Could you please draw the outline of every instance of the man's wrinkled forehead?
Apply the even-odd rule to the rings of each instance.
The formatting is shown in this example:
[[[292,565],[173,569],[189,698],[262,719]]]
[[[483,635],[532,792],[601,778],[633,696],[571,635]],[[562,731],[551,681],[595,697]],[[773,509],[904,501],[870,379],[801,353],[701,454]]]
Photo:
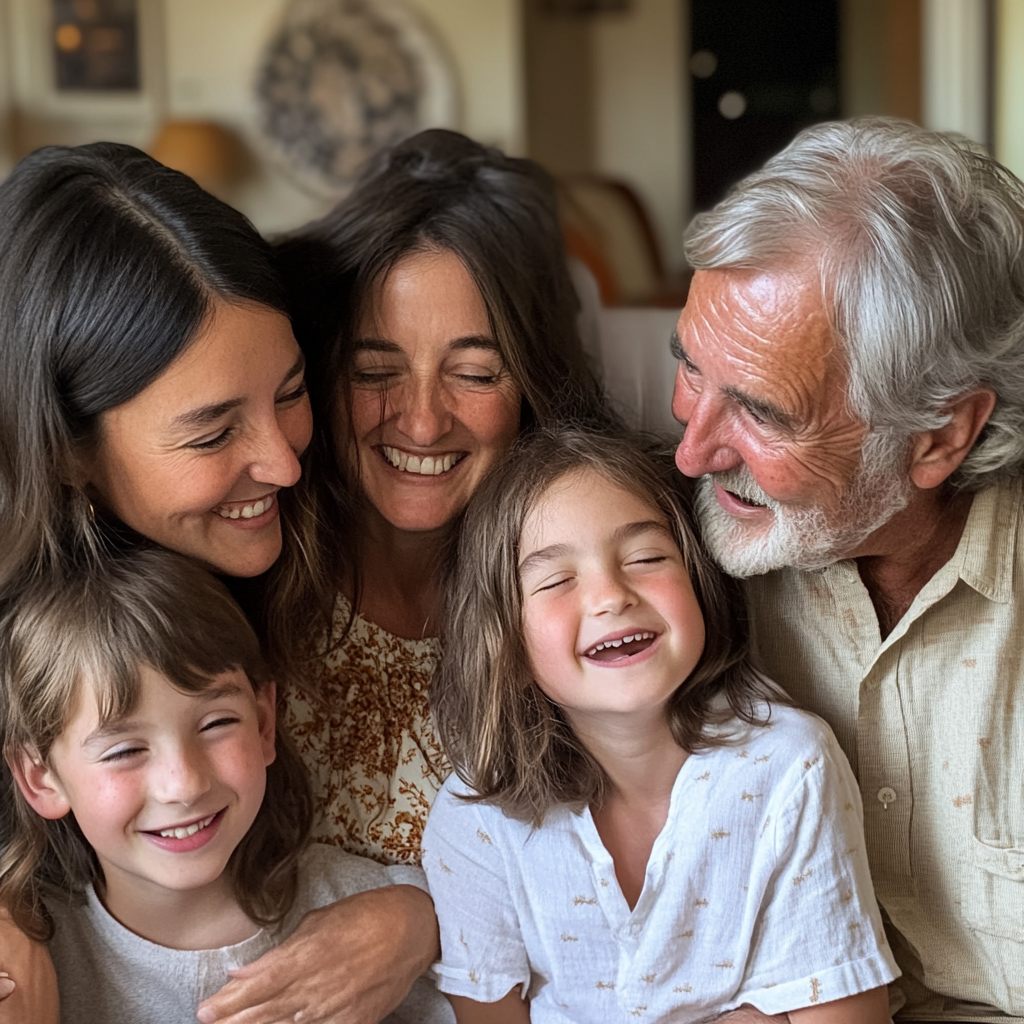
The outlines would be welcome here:
[[[794,272],[770,274],[757,270],[699,270],[694,277],[688,300],[678,322],[676,354],[721,389],[741,394],[751,401],[774,407],[779,425],[808,413],[807,405],[846,373],[816,280]]]

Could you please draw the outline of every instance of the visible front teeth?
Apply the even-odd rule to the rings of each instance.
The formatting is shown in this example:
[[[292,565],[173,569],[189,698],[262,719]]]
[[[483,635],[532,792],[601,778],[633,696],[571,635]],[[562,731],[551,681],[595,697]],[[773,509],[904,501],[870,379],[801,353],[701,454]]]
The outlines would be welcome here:
[[[240,518],[249,519],[260,516],[273,505],[273,494],[240,509],[236,508],[230,509],[223,507],[219,507],[214,510],[221,517],[227,519],[236,519]]]
[[[180,827],[161,831],[158,833],[161,837],[170,838],[183,839],[191,836],[210,825],[217,815],[211,815],[210,817],[199,822],[194,823],[186,827]]]
[[[591,657],[595,654],[607,648],[616,648],[620,647],[625,643],[646,639],[655,639],[655,634],[651,632],[643,631],[632,635],[624,637],[620,639],[603,642],[598,644],[587,651],[586,656]]]
[[[426,476],[439,475],[451,469],[461,459],[458,455],[450,453],[440,456],[429,456],[420,457],[408,454],[396,448],[386,446],[382,446],[383,455],[391,465],[403,472],[408,472]]]

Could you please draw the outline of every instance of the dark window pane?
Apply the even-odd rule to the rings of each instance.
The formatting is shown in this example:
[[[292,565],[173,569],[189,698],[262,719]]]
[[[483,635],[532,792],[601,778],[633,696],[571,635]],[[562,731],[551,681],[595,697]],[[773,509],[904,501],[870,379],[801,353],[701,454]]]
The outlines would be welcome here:
[[[138,19],[137,0],[51,0],[52,18],[52,42],[56,75],[56,89],[63,91],[88,91],[137,90],[141,88],[138,49]]]
[[[838,75],[838,3],[833,0],[692,0],[692,46],[689,70],[692,78],[694,149],[694,209],[707,209],[721,198],[729,186],[754,169],[789,142],[797,132],[811,123],[839,116]]]

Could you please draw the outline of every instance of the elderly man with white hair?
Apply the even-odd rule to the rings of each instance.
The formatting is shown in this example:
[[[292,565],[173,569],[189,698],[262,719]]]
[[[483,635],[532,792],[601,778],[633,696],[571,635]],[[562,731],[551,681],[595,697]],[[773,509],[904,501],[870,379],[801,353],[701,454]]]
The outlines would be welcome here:
[[[937,1021],[1024,1020],[1024,239],[1024,186],[972,143],[884,118],[812,127],[689,227],[685,249],[696,274],[672,344],[679,362],[672,411],[686,427],[676,458],[681,472],[699,479],[698,506],[707,543],[723,567],[747,582],[755,638],[767,669],[803,705],[830,722],[860,781],[869,861],[892,946],[904,973],[891,992],[898,1019]]]

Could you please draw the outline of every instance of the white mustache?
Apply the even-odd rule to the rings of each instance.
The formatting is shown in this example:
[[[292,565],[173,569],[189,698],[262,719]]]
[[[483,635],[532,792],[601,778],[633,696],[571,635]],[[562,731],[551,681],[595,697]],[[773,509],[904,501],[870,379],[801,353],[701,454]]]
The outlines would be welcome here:
[[[736,469],[709,474],[708,477],[718,486],[746,502],[764,506],[773,511],[779,511],[781,507],[780,503],[766,494],[758,484],[749,468],[744,465]]]

